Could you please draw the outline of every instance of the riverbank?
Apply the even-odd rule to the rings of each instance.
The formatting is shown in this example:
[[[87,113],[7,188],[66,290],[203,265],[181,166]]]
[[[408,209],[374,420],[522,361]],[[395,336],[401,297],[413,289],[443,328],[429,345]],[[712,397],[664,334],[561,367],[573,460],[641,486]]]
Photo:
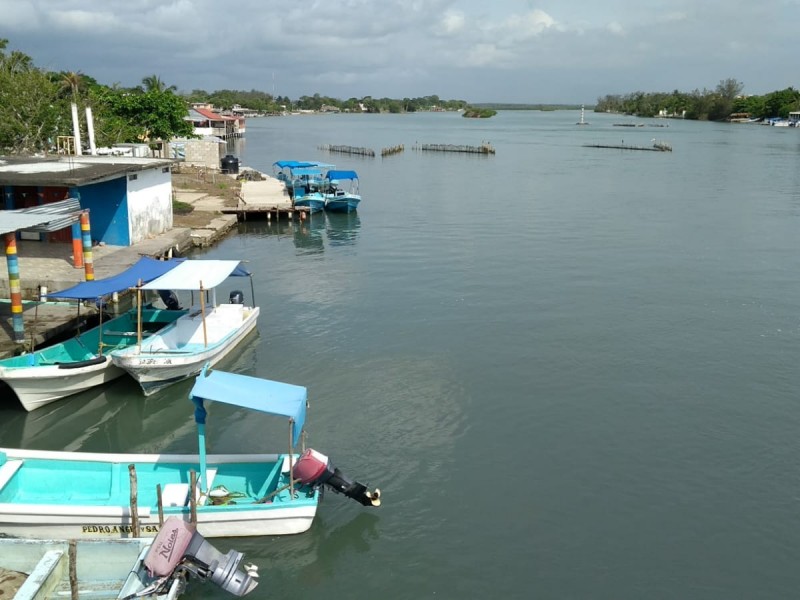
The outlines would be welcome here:
[[[223,214],[222,210],[236,205],[240,183],[232,176],[218,174],[201,176],[199,171],[185,170],[173,175],[173,196],[177,205],[192,206],[191,212],[174,215],[173,228],[166,232],[128,247],[114,246],[96,246],[92,248],[95,278],[99,279],[111,276],[134,264],[141,256],[162,257],[177,254],[184,254],[195,248],[211,246],[237,226],[236,215]],[[8,278],[0,279],[0,297],[7,300],[0,302],[0,358],[11,356],[20,351],[22,346],[41,345],[77,327],[79,322],[75,304],[52,302],[36,303],[41,285],[50,292],[67,288],[84,280],[84,271],[73,267],[69,248],[65,245],[20,240],[18,244],[18,256],[20,279],[24,302],[23,310],[26,344],[14,342]],[[94,308],[81,309],[81,319],[93,315]]]

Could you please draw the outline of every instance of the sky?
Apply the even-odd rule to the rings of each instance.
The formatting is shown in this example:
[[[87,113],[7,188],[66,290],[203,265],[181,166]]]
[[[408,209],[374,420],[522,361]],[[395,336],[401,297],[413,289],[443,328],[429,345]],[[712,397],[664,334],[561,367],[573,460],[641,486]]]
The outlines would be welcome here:
[[[10,40],[6,51],[17,50],[32,57],[36,66],[47,70],[81,72],[106,85],[135,86],[152,74],[183,92],[220,89],[257,90],[295,99],[316,94],[338,98],[412,98],[432,95],[475,103],[591,103],[608,94],[710,90],[729,77],[742,83],[746,94],[762,94],[800,85],[800,0],[307,0],[302,2],[259,0],[0,0],[0,37]]]

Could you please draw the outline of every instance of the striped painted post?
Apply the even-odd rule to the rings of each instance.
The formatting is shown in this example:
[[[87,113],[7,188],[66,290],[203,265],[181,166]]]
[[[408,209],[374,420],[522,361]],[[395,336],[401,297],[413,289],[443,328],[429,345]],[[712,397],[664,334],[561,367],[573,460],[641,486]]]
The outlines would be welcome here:
[[[25,339],[24,328],[24,321],[22,300],[19,267],[17,254],[16,233],[12,232],[4,234],[4,241],[7,264],[9,285],[11,301],[12,324],[14,336],[14,341],[18,343],[24,343]]]
[[[73,263],[74,268],[84,268],[83,246],[80,223],[73,223],[72,228]]]
[[[85,272],[85,277],[86,281],[90,281],[94,280],[94,275],[91,234],[88,211],[83,211],[80,216],[80,226],[83,243],[83,256]]]

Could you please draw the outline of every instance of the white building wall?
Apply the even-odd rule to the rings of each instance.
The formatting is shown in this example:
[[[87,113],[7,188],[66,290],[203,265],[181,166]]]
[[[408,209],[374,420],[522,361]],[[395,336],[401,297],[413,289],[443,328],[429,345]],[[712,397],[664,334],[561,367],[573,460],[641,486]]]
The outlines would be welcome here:
[[[128,175],[127,196],[129,223],[129,232],[131,245],[153,236],[160,234],[172,228],[173,222],[172,197],[172,179],[169,167],[160,166],[156,168],[135,172],[135,179],[131,179],[134,174]]]

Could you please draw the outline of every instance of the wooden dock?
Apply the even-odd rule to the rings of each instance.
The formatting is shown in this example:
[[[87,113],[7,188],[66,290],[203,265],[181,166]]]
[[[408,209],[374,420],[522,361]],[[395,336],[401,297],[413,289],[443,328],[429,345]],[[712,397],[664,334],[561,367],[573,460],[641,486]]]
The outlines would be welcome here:
[[[241,181],[240,197],[236,207],[227,207],[221,210],[225,214],[236,214],[239,220],[246,220],[250,218],[278,219],[283,218],[293,219],[296,215],[299,219],[304,219],[309,211],[307,207],[295,207],[284,184],[274,177],[265,176],[263,180],[257,181]]]

